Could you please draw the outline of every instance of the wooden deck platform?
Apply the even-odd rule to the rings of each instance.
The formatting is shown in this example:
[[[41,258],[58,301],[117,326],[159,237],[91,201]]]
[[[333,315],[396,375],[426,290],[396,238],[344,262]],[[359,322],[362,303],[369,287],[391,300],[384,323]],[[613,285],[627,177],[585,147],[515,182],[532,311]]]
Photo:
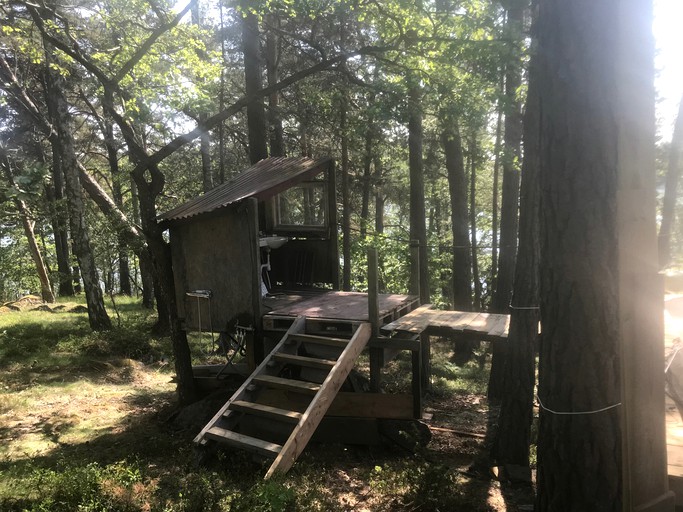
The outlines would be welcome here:
[[[683,506],[683,423],[677,409],[671,399],[667,397],[666,425],[669,485],[670,489],[676,494],[676,502],[677,506]]]
[[[320,294],[312,295],[294,295],[285,293],[281,295],[265,300],[264,303],[269,310],[264,316],[264,328],[268,330],[277,325],[277,320],[304,316],[310,321],[318,320],[357,323],[369,321],[368,308],[368,297],[367,293],[335,291],[330,291]],[[379,294],[379,308],[380,324],[385,324],[397,319],[415,309],[419,303],[419,298],[411,295],[387,294]]]
[[[430,305],[425,305],[416,309],[388,324],[383,326],[381,330],[385,333],[399,332],[413,334],[413,335],[422,333],[445,336],[469,336],[480,340],[493,341],[506,340],[508,335],[510,316],[502,314],[436,310]]]

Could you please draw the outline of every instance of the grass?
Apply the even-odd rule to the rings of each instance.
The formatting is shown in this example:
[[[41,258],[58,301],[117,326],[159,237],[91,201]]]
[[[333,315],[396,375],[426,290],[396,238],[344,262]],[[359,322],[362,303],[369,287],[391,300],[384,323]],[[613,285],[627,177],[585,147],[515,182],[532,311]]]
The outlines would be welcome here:
[[[310,445],[288,475],[263,482],[267,464],[239,451],[221,451],[207,467],[196,467],[191,439],[195,432],[178,430],[170,419],[176,408],[168,339],[152,337],[149,333],[155,317],[131,299],[116,298],[115,328],[108,332],[91,333],[85,312],[69,312],[76,304],[66,303],[59,312],[24,311],[0,312],[0,511],[81,511],[264,511],[410,510],[433,511],[516,511],[516,502],[509,492],[484,476],[468,473],[468,466],[483,452],[482,440],[449,434],[448,427],[480,432],[485,429],[487,408],[483,397],[487,373],[477,362],[461,369],[453,364],[450,343],[435,340],[432,351],[434,382],[425,407],[435,416],[431,424],[447,428],[434,433],[431,443],[414,454],[390,444],[377,446]],[[386,391],[409,390],[410,358],[401,356],[385,368]],[[211,339],[208,335],[190,338],[195,354],[211,360]]]

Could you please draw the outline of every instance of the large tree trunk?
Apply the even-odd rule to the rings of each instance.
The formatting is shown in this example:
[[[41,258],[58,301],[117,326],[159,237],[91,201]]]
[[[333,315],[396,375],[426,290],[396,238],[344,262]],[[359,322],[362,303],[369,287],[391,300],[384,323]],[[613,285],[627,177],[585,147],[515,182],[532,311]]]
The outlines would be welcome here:
[[[99,283],[99,278],[90,243],[89,231],[85,217],[85,210],[78,172],[78,162],[76,156],[73,135],[74,130],[71,115],[68,109],[68,105],[62,91],[64,86],[63,79],[57,72],[47,69],[46,78],[50,98],[52,121],[57,135],[50,140],[54,144],[58,144],[58,152],[60,156],[65,178],[66,192],[69,208],[70,230],[73,242],[73,251],[77,258],[84,286],[89,322],[92,329],[97,330],[111,329],[111,322],[104,306],[103,295]]]
[[[671,232],[675,217],[675,208],[677,197],[677,190],[680,173],[680,161],[683,150],[683,98],[680,103],[678,113],[670,146],[668,168],[666,176],[665,190],[661,213],[661,221],[658,239],[659,259],[660,268],[664,268],[671,263]]]
[[[242,39],[244,58],[245,82],[245,91],[247,95],[252,94],[262,89],[262,72],[258,20],[255,14],[249,11],[249,2],[242,0]],[[265,111],[262,97],[258,97],[251,100],[247,106],[247,118],[249,154],[252,165],[263,159],[268,157],[267,143],[268,139],[266,125]]]
[[[532,56],[524,124],[524,156],[521,185],[519,246],[517,255],[510,325],[507,342],[508,347],[503,376],[503,393],[499,416],[498,426],[492,451],[492,457],[498,464],[522,467],[530,480],[529,462],[535,379],[535,362],[538,337],[539,309],[539,225],[538,221],[539,207],[539,114],[536,70]]]
[[[411,258],[411,283],[419,283],[419,294],[421,303],[426,304],[430,302],[429,272],[426,229],[424,183],[423,147],[422,106],[422,91],[412,76],[408,81],[408,108],[409,112],[408,131],[410,190],[410,240],[418,244],[418,259]],[[412,294],[418,290],[411,290]]]
[[[538,88],[540,100],[541,274],[540,278],[542,335],[538,395],[541,403],[538,450],[537,511],[572,511],[673,510],[671,499],[667,494],[663,380],[662,289],[657,277],[653,154],[654,144],[653,58],[651,1],[646,0],[564,1],[548,0],[540,5],[538,24]]]
[[[523,36],[524,9],[529,3],[525,0],[508,0],[506,30],[509,38],[510,54],[505,73],[505,107],[502,197],[500,215],[500,246],[498,270],[491,310],[496,313],[508,313],[513,284],[518,232],[518,216],[520,173],[519,164],[521,156],[522,122],[521,102],[518,97],[518,91],[521,84],[522,72],[522,64],[519,49]],[[495,403],[499,402],[502,396],[502,379],[505,360],[505,347],[501,344],[495,344],[493,348],[492,362],[488,388],[488,399]]]

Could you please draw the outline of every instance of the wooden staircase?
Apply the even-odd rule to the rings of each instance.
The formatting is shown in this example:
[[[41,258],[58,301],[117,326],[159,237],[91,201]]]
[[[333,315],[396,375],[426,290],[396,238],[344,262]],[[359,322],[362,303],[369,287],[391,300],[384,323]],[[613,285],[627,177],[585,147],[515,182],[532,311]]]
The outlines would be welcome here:
[[[267,479],[277,472],[286,473],[302,452],[318,426],[370,337],[371,328],[369,323],[361,323],[350,340],[305,334],[305,318],[298,317],[278,344],[197,436],[194,441],[202,446],[215,442],[242,449],[249,450],[274,459],[265,477]],[[281,393],[309,396],[311,400],[305,410],[295,411],[273,406],[273,400],[264,399],[274,391]],[[273,438],[272,432],[279,432],[283,442]],[[297,374],[297,378],[284,377],[282,373]],[[254,432],[267,434],[258,437]]]

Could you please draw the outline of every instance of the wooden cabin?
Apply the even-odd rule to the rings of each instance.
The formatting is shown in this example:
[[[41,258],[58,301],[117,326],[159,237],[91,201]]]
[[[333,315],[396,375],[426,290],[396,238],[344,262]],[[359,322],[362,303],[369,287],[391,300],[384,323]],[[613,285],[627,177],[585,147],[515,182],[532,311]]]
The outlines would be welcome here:
[[[507,337],[508,316],[455,312],[446,316],[427,305],[420,307],[418,295],[378,294],[376,249],[368,250],[368,293],[343,292],[339,290],[339,263],[334,162],[330,159],[266,158],[227,183],[160,216],[160,221],[169,229],[178,312],[186,330],[245,333],[248,370],[251,375],[194,439],[199,448],[218,443],[249,450],[275,459],[266,476],[289,469],[314,434],[318,439],[360,443],[377,443],[381,433],[398,441],[417,428],[414,419],[422,418],[422,390],[429,378],[429,328],[438,328],[440,333],[502,341]],[[411,392],[400,394],[381,393],[381,367],[403,350],[411,353]],[[364,350],[368,353],[369,381],[367,387],[351,374],[357,359]],[[195,379],[216,382],[230,364],[201,369],[208,374],[200,376],[195,366]]]
[[[260,331],[262,314],[269,309],[265,302],[283,292],[310,292],[339,289],[339,264],[334,160],[327,158],[265,158],[226,183],[161,215],[158,220],[169,228],[178,313],[187,330],[232,331],[237,324]]]

